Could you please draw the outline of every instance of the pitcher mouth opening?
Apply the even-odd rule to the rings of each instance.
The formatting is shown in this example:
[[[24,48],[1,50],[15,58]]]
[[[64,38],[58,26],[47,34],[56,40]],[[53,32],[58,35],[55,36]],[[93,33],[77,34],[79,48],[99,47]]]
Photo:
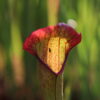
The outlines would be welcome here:
[[[81,34],[78,34],[72,27],[68,25],[63,23],[60,23],[54,26],[50,26],[36,30],[37,31],[32,32],[29,37],[28,36],[26,40],[25,40],[23,48],[31,54],[34,55],[36,55],[47,67],[49,69],[54,73],[57,75],[57,74],[61,73],[61,72],[64,68],[63,69],[64,65],[64,64],[68,55],[69,51],[78,44],[80,43],[81,39]],[[67,48],[67,50],[64,49]],[[56,57],[57,55],[58,57],[58,58]],[[65,47],[66,46],[68,47]]]

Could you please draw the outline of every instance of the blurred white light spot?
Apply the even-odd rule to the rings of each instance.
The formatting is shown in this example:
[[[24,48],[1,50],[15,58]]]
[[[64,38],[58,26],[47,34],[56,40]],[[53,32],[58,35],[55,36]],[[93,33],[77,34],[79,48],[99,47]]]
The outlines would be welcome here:
[[[77,22],[73,19],[69,19],[67,22],[67,24],[71,26],[72,28],[76,28],[77,26]]]

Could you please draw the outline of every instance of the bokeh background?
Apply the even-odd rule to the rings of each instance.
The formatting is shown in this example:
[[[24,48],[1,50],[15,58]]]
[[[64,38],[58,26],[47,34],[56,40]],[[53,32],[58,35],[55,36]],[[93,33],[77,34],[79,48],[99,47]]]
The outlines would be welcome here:
[[[64,73],[64,100],[100,100],[100,45],[100,0],[0,0],[0,100],[42,100],[37,83],[37,69],[36,65],[37,63],[37,59],[25,51],[23,49],[23,43],[26,37],[33,31],[39,28],[45,27],[49,25],[54,25],[59,22],[63,22],[67,23],[72,22],[76,28],[77,31],[82,33],[82,42],[70,52],[65,68]]]

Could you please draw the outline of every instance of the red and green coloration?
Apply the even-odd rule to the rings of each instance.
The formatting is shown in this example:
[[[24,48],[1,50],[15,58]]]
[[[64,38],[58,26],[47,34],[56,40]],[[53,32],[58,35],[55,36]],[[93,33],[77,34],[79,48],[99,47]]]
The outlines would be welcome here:
[[[63,65],[68,55],[69,51],[81,41],[81,34],[78,34],[73,28],[68,25],[63,23],[60,23],[55,26],[47,26],[49,27],[39,29],[33,32],[32,33],[29,37],[28,36],[24,44],[24,49],[33,55],[36,55],[46,66],[47,67],[53,72],[56,74],[58,74],[62,71],[63,67]]]
[[[42,70],[39,72],[43,74],[41,74],[42,77],[47,77],[47,78],[51,76],[51,77],[60,76],[58,84],[61,80],[62,80],[60,75],[62,75],[62,73],[60,72],[62,72],[64,68],[64,64],[68,55],[70,50],[79,43],[80,43],[81,39],[81,34],[78,34],[73,28],[68,25],[63,23],[60,23],[54,26],[47,26],[49,27],[39,29],[33,32],[32,33],[29,37],[28,36],[24,44],[24,49],[33,55],[36,55],[34,56],[38,57],[39,61],[43,63],[40,64],[40,66],[45,66],[41,68],[38,68]],[[50,93],[51,91],[54,95],[53,91],[53,87],[54,88],[51,84],[53,84],[54,86],[53,81],[56,79],[54,77],[53,79],[46,84],[49,84],[49,88],[51,87],[52,91],[51,89]],[[46,79],[42,79],[46,82],[48,82]],[[60,86],[61,87],[61,84],[59,84],[60,85],[55,87],[57,88],[58,87]],[[51,100],[56,100],[52,98],[51,98]],[[63,100],[61,99],[56,99],[59,100]],[[58,92],[57,96],[59,94]],[[60,90],[59,88],[57,89]],[[56,98],[58,97],[53,97]],[[53,75],[55,76],[52,76]],[[56,81],[54,82],[55,83]],[[44,85],[44,82],[43,83]],[[56,92],[57,94],[57,91]]]

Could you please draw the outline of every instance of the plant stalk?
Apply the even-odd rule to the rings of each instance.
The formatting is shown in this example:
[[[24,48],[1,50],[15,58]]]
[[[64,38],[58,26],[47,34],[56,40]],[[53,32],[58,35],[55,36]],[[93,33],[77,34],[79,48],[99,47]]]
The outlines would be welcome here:
[[[40,90],[42,94],[43,98],[43,100],[63,100],[63,73],[59,75],[56,75],[46,68],[44,64],[40,62],[38,64],[38,73],[40,88]]]

